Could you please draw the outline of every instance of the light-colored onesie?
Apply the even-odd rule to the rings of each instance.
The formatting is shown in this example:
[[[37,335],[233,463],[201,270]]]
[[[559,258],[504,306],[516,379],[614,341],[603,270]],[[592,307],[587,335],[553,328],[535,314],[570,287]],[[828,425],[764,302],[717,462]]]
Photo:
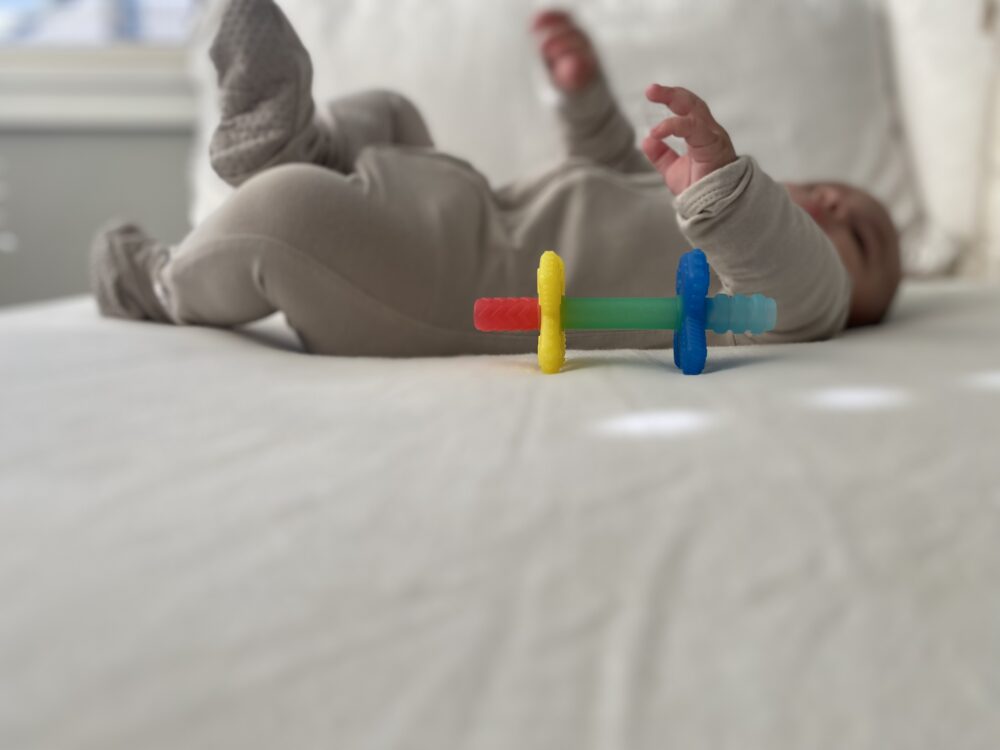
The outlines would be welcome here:
[[[777,329],[761,337],[709,336],[714,345],[747,341],[803,341],[829,337],[844,328],[851,283],[828,237],[751,158],[745,156],[697,182],[675,199],[634,147],[634,134],[602,81],[564,103],[561,114],[570,156],[562,165],[536,178],[495,190],[470,164],[435,150],[417,110],[399,94],[370,92],[338,100],[317,118],[308,91],[281,80],[272,83],[284,121],[273,113],[257,128],[252,119],[261,116],[259,90],[236,132],[216,134],[212,156],[217,171],[238,188],[223,206],[176,247],[154,281],[174,322],[233,327],[281,311],[309,351],[322,354],[400,356],[533,351],[535,333],[479,333],[473,328],[473,302],[481,296],[534,296],[537,259],[546,248],[556,250],[565,260],[567,293],[576,296],[671,296],[679,256],[693,246],[703,248],[714,271],[712,293],[764,294],[778,300]],[[671,346],[669,331],[570,332],[571,348],[651,348]],[[268,160],[247,166],[241,150],[256,134],[271,145]]]

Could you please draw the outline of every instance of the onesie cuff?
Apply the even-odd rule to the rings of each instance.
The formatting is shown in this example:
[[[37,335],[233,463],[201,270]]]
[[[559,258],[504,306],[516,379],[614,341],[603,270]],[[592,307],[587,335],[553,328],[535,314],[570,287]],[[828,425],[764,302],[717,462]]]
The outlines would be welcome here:
[[[750,156],[740,156],[733,162],[705,176],[684,190],[674,201],[679,220],[690,221],[697,218],[710,219],[721,214],[743,194],[749,184],[756,165]]]
[[[603,72],[599,70],[593,81],[579,91],[567,92],[556,90],[556,108],[562,118],[569,122],[587,122],[599,118],[606,118],[608,113],[616,109],[614,96]]]

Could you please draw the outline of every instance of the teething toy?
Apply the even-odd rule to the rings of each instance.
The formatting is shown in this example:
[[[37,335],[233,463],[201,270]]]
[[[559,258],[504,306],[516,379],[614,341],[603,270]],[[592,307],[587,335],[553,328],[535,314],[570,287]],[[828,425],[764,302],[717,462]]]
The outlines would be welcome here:
[[[598,329],[660,329],[675,330],[673,348],[674,362],[687,376],[703,372],[707,356],[706,331],[760,334],[775,328],[777,307],[774,300],[760,294],[707,297],[711,271],[704,253],[697,248],[682,255],[678,268],[675,287],[677,296],[660,298],[574,298],[565,296],[565,270],[561,258],[551,250],[542,254],[537,273],[538,298],[479,298],[474,304],[474,326],[481,331],[539,330],[538,359],[542,373],[558,373],[565,361],[566,343],[565,330]]]

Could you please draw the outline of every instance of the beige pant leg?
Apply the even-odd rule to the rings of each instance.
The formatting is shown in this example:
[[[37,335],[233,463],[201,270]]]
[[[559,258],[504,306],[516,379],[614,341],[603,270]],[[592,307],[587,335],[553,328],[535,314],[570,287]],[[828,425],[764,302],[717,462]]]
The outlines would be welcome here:
[[[404,95],[391,90],[373,89],[358,92],[333,99],[323,107],[314,127],[325,129],[337,143],[339,161],[342,166],[339,171],[347,173],[353,172],[356,160],[363,149],[373,145],[398,145],[420,147],[433,147],[434,143],[425,121],[416,106]]]
[[[171,314],[178,323],[224,326],[240,325],[280,310],[310,352],[341,355],[401,356],[527,352],[535,350],[535,334],[483,334],[473,330],[472,309],[476,292],[470,280],[481,277],[487,253],[471,240],[476,231],[473,221],[461,220],[468,207],[456,205],[445,170],[440,190],[428,189],[429,196],[441,195],[437,221],[420,218],[428,196],[415,196],[406,206],[378,194],[378,186],[311,165],[288,165],[269,170],[249,180],[177,248],[159,278]],[[463,257],[462,270],[451,279],[443,271],[451,257]]]

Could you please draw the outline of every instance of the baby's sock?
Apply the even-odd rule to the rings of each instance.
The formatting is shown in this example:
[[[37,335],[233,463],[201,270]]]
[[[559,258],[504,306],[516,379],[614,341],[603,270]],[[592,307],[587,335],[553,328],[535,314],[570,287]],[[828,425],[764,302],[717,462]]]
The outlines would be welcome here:
[[[599,73],[593,81],[583,89],[575,93],[561,92],[557,109],[564,141],[569,156],[587,159],[620,171],[630,173],[649,171],[653,168],[637,148],[635,130],[621,111],[603,74]]]
[[[91,287],[101,313],[106,316],[168,323],[173,321],[157,288],[157,275],[170,259],[171,252],[169,247],[148,236],[141,228],[133,224],[115,221],[108,224],[96,236],[91,247],[90,266]]]
[[[282,11],[270,0],[230,0],[209,53],[218,73],[221,117],[210,143],[210,158],[214,170],[229,184],[238,185],[259,171],[283,163],[306,162],[343,170],[334,136],[330,129],[317,121],[312,95],[312,68],[309,55]]]

